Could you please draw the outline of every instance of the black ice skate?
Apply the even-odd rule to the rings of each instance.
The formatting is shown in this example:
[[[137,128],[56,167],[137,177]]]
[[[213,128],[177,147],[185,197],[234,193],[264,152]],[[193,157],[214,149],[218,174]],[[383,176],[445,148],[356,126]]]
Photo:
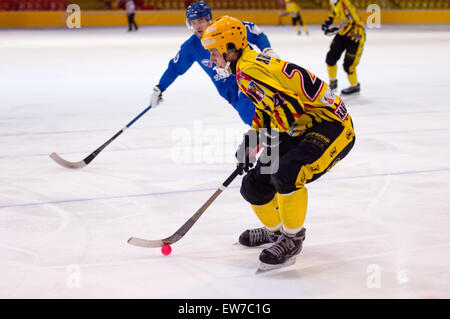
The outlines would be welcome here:
[[[348,95],[355,94],[360,92],[360,83],[356,84],[358,85],[348,87],[348,88],[342,90],[341,93],[343,95]]]
[[[302,244],[305,238],[305,233],[306,229],[304,228],[293,236],[282,233],[274,244],[274,245],[262,251],[259,257],[261,263],[256,273],[264,272],[270,270],[276,269],[294,264],[296,256],[301,252],[302,248]]]
[[[257,228],[244,231],[239,238],[239,243],[244,246],[251,247],[259,246],[263,244],[276,242],[281,233],[280,231],[272,232],[263,227],[260,228]]]
[[[329,89],[333,91],[337,89],[337,79],[335,80],[330,80],[329,86],[327,87],[331,88]]]

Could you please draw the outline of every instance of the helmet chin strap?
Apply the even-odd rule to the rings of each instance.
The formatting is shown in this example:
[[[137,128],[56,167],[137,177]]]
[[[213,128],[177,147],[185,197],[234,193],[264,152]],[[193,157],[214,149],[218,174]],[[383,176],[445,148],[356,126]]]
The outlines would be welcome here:
[[[223,68],[216,66],[213,68],[221,77],[225,78],[230,76],[231,74],[230,64],[231,62],[229,60]]]

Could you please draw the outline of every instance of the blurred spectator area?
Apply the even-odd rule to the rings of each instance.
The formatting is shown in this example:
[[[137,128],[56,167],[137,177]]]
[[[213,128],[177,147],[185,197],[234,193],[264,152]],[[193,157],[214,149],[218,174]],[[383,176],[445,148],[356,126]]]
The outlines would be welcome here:
[[[432,9],[450,9],[450,0],[351,0],[354,6],[361,10],[365,10],[370,4],[375,4],[379,5],[381,9],[389,9],[393,10],[398,9],[425,9],[423,10]],[[300,5],[304,4],[304,8],[310,8],[310,4],[314,3],[316,9],[327,9],[330,7],[329,0],[300,0],[297,1]]]
[[[0,11],[27,11],[31,10],[40,11],[60,11],[65,10],[68,4],[73,3],[79,4],[82,10],[124,9],[126,0],[77,0],[73,1],[59,0],[0,0]],[[450,0],[354,0],[350,1],[360,10],[364,10],[371,4],[377,4],[382,9],[450,9]],[[284,10],[284,0],[208,0],[207,3],[213,10]],[[196,1],[188,0],[134,0],[138,10],[185,10],[188,5]],[[303,10],[328,10],[330,7],[329,0],[291,0],[298,3]]]
[[[223,9],[236,10],[263,10],[268,9],[270,10],[279,9],[283,1],[277,0],[209,0],[205,1],[212,10],[219,10]],[[197,1],[175,0],[136,0],[137,7],[151,7],[157,10],[184,10],[192,3]],[[125,1],[127,0],[120,0]]]
[[[39,11],[61,11],[66,10],[67,5],[70,3],[65,0],[0,0],[0,11],[34,11],[32,10]]]

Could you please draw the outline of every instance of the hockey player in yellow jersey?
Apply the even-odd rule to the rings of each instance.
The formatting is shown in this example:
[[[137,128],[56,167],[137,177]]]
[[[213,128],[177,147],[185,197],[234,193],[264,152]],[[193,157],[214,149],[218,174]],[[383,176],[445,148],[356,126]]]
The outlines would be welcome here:
[[[296,30],[298,35],[301,35],[301,31],[299,27],[300,26],[302,26],[307,36],[309,32],[307,28],[302,19],[300,11],[300,6],[294,1],[289,0],[285,0],[286,8],[286,10],[291,17],[292,19],[292,24]]]
[[[321,27],[326,35],[332,35],[336,33],[326,57],[326,61],[330,82],[330,89],[337,89],[337,62],[344,51],[346,52],[343,65],[351,86],[341,91],[341,94],[345,95],[358,93],[360,90],[360,84],[358,81],[356,68],[359,63],[363,49],[366,37],[364,26],[354,7],[349,0],[330,0],[331,8],[331,12],[328,18]],[[336,17],[342,22],[340,27],[330,27]]]
[[[305,185],[319,178],[346,156],[353,146],[355,139],[352,121],[341,98],[333,94],[326,83],[309,71],[293,63],[268,56],[257,52],[250,48],[246,39],[246,30],[240,21],[231,17],[225,16],[216,20],[205,32],[202,38],[202,44],[210,53],[210,60],[219,67],[228,68],[236,75],[236,80],[241,90],[251,99],[255,106],[255,114],[251,129],[246,134],[236,154],[241,172],[246,172],[241,184],[241,195],[248,201],[264,227],[244,231],[239,238],[241,244],[247,246],[257,246],[268,243],[273,245],[263,250],[260,255],[261,266],[274,267],[291,262],[301,250],[305,234],[304,222],[306,215],[308,194]],[[253,169],[252,150],[256,149],[257,145],[264,145],[264,150]]]

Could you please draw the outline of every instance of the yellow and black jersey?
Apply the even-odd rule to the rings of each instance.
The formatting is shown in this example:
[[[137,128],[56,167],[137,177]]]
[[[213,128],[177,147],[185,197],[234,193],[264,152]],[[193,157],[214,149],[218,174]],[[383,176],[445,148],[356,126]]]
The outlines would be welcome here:
[[[286,4],[286,10],[291,17],[295,17],[300,14],[300,8],[298,4],[294,2],[290,2]]]
[[[339,31],[340,36],[341,35],[350,37],[358,41],[364,37],[365,33],[364,26],[361,20],[354,7],[349,0],[338,0],[335,4],[331,4],[331,12],[329,16],[334,19],[336,17],[341,21],[342,25]]]
[[[326,83],[307,70],[293,63],[270,57],[257,52],[247,47],[238,61],[236,67],[236,80],[241,90],[252,100],[256,107],[252,128],[258,130],[264,127],[276,128],[280,133],[287,133],[293,136],[299,136],[307,129],[322,121],[339,122],[353,131],[351,119],[341,98],[333,94]]]

